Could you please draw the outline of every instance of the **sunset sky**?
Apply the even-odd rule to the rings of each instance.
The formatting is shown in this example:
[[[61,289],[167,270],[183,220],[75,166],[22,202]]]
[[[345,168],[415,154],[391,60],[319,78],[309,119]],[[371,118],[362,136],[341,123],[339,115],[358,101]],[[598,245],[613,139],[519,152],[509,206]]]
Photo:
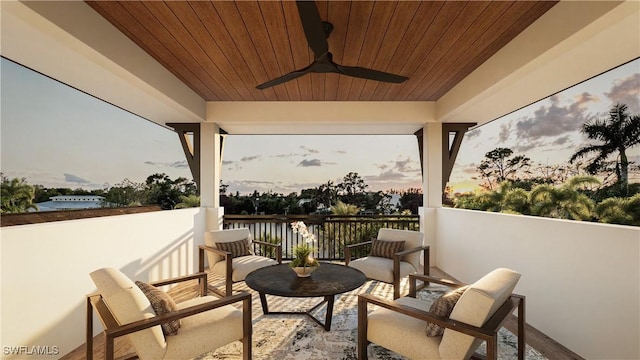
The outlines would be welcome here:
[[[125,179],[141,183],[152,173],[165,173],[173,179],[180,176],[191,178],[177,135],[169,130],[58,83],[2,58],[1,67],[1,170],[8,177],[26,177],[29,183],[43,186],[94,189],[116,184]],[[420,186],[420,165],[416,138],[412,135],[398,136],[251,136],[229,135],[225,141],[222,179],[232,192],[272,191],[286,194],[332,181],[337,183],[349,172],[357,172],[373,190],[403,189]],[[497,147],[509,147],[517,154],[525,154],[538,164],[564,163],[587,139],[578,131],[585,121],[595,117],[604,119],[614,103],[626,103],[632,115],[640,113],[640,60],[636,60],[471,131],[466,135],[451,178],[452,186],[458,190],[470,189],[477,184],[475,169],[487,152]],[[640,148],[635,148],[628,154],[633,161],[640,162]]]

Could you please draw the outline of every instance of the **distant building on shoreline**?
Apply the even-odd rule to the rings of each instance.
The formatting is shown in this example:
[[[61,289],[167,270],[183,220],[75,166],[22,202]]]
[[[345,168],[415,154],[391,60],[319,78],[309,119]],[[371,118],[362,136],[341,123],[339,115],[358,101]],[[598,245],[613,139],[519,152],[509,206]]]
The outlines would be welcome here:
[[[58,195],[50,198],[50,201],[35,203],[38,207],[39,211],[50,211],[71,210],[86,209],[99,208],[103,207],[105,197],[94,195]]]

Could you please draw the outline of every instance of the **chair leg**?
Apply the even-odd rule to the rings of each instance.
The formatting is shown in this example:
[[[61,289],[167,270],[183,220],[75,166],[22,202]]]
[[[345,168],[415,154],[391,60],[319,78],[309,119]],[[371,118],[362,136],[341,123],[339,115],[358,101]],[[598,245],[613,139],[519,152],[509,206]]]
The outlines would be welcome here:
[[[243,334],[244,336],[242,341],[243,343],[243,360],[250,360],[252,357],[252,307],[251,296],[247,299],[243,300]]]
[[[87,315],[86,324],[86,360],[93,360],[93,307],[91,301],[91,297],[87,295],[87,302],[86,317]]]
[[[367,348],[368,344],[367,335],[367,302],[363,299],[359,297],[358,300],[358,319],[357,352],[357,360],[368,360]]]
[[[526,339],[525,328],[525,296],[521,296],[519,301],[518,310],[518,360],[524,360],[525,356]]]
[[[487,351],[486,349],[487,356],[487,360],[497,360],[497,332],[491,339],[486,341],[486,345]]]

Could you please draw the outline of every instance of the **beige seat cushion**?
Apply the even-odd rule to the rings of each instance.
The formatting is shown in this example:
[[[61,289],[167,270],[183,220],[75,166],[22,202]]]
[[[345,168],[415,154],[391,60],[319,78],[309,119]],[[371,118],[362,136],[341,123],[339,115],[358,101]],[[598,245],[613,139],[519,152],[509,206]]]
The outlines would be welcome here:
[[[181,327],[178,335],[167,337],[167,351],[163,359],[189,359],[213,350],[234,341],[241,340],[243,336],[243,331],[242,312],[230,304],[222,307],[187,317],[181,319]],[[217,298],[212,296],[205,296],[196,298],[177,304],[178,310],[191,306],[217,300]]]
[[[389,283],[393,283],[393,259],[369,256],[349,262],[349,266],[357,269],[361,271],[369,278]],[[402,261],[400,263],[400,276],[401,278],[417,271],[411,263]]]
[[[120,325],[126,324],[148,318],[154,317],[155,313],[148,299],[134,282],[118,270],[111,268],[105,268],[93,271],[90,275],[99,292]],[[141,359],[160,359],[164,357],[166,346],[165,338],[159,325],[152,328],[133,333],[127,336],[135,350]]]
[[[266,257],[254,255],[247,256],[244,256],[232,259],[232,281],[234,282],[243,281],[250,272],[264,267],[279,264],[274,260]],[[226,277],[226,262],[220,261],[215,264],[212,269],[213,273]]]
[[[383,308],[379,308],[368,315],[368,325],[367,336],[368,340],[411,359],[440,359],[439,347],[442,337],[426,337],[425,332],[426,322]],[[409,297],[404,297],[396,300],[396,303],[427,311],[430,303]]]
[[[521,275],[513,270],[500,268],[489,273],[474,283],[465,291],[456,304],[449,318],[478,327],[482,326],[509,297],[512,293]],[[440,348],[440,354],[443,359],[468,359],[482,342],[478,339],[449,329],[445,329]]]

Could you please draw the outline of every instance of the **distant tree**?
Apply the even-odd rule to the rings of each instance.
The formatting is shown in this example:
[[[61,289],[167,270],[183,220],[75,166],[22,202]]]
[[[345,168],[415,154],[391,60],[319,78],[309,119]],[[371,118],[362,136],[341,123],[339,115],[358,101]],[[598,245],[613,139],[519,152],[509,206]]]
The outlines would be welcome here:
[[[481,162],[477,169],[486,182],[483,186],[488,189],[492,189],[496,186],[505,181],[520,181],[526,178],[530,173],[531,159],[523,155],[512,156],[514,152],[508,148],[497,148],[486,153],[485,158]]]
[[[326,207],[329,208],[336,203],[338,194],[338,189],[336,185],[331,181],[327,181],[327,183],[320,185],[317,190],[316,194],[316,198],[317,202],[322,204]]]
[[[35,197],[35,188],[26,182],[26,178],[14,178],[10,180],[4,174],[0,174],[1,180],[1,213],[21,213],[26,212],[30,209],[38,210],[38,208],[33,201]]]
[[[119,207],[140,206],[147,203],[146,185],[143,183],[137,183],[125,178],[122,182],[114,185],[104,191],[104,196],[103,207]]]
[[[605,199],[596,206],[595,211],[601,222],[619,224],[640,226],[640,192],[629,198],[624,198],[614,197]]]
[[[581,132],[587,135],[588,139],[599,140],[602,144],[588,145],[578,149],[576,153],[572,155],[570,162],[573,163],[576,159],[584,157],[589,154],[595,154],[595,157],[590,160],[586,168],[589,173],[595,175],[605,167],[607,159],[612,155],[618,153],[615,162],[615,172],[618,183],[624,186],[628,183],[628,172],[629,162],[627,157],[626,150],[636,145],[640,144],[640,115],[630,116],[627,112],[627,105],[621,104],[616,104],[610,111],[608,119],[601,120],[597,119],[588,121],[582,126]]]
[[[196,195],[192,194],[190,195],[186,195],[180,196],[181,203],[176,204],[175,208],[177,209],[184,208],[190,208],[199,207],[200,205],[200,197]]]
[[[338,194],[343,202],[356,205],[361,207],[368,186],[360,176],[357,172],[350,172],[344,176],[342,182],[337,185]]]
[[[569,179],[566,183],[559,187],[555,187],[550,185],[539,185],[532,189],[530,193],[531,210],[534,215],[564,219],[583,220],[588,220],[592,218],[592,213],[594,206],[594,202],[581,190],[587,185],[601,183],[597,179],[591,176],[580,176]]]
[[[197,194],[197,189],[194,182],[182,177],[180,177],[175,180],[171,180],[169,176],[165,174],[153,174],[146,178],[147,193],[148,191],[147,199],[150,204],[158,204],[164,209],[174,209],[176,205],[180,202],[180,196],[187,195],[185,196]]]
[[[413,214],[418,214],[418,209],[423,203],[423,196],[422,189],[416,188],[410,188],[403,192],[402,191],[399,201],[399,209],[402,213],[403,210],[409,210]]]
[[[497,212],[517,214],[529,214],[530,210],[529,193],[524,189],[517,187],[515,183],[508,181],[503,181],[496,190],[477,190],[476,192],[456,195],[454,202],[456,208],[461,208]]]

